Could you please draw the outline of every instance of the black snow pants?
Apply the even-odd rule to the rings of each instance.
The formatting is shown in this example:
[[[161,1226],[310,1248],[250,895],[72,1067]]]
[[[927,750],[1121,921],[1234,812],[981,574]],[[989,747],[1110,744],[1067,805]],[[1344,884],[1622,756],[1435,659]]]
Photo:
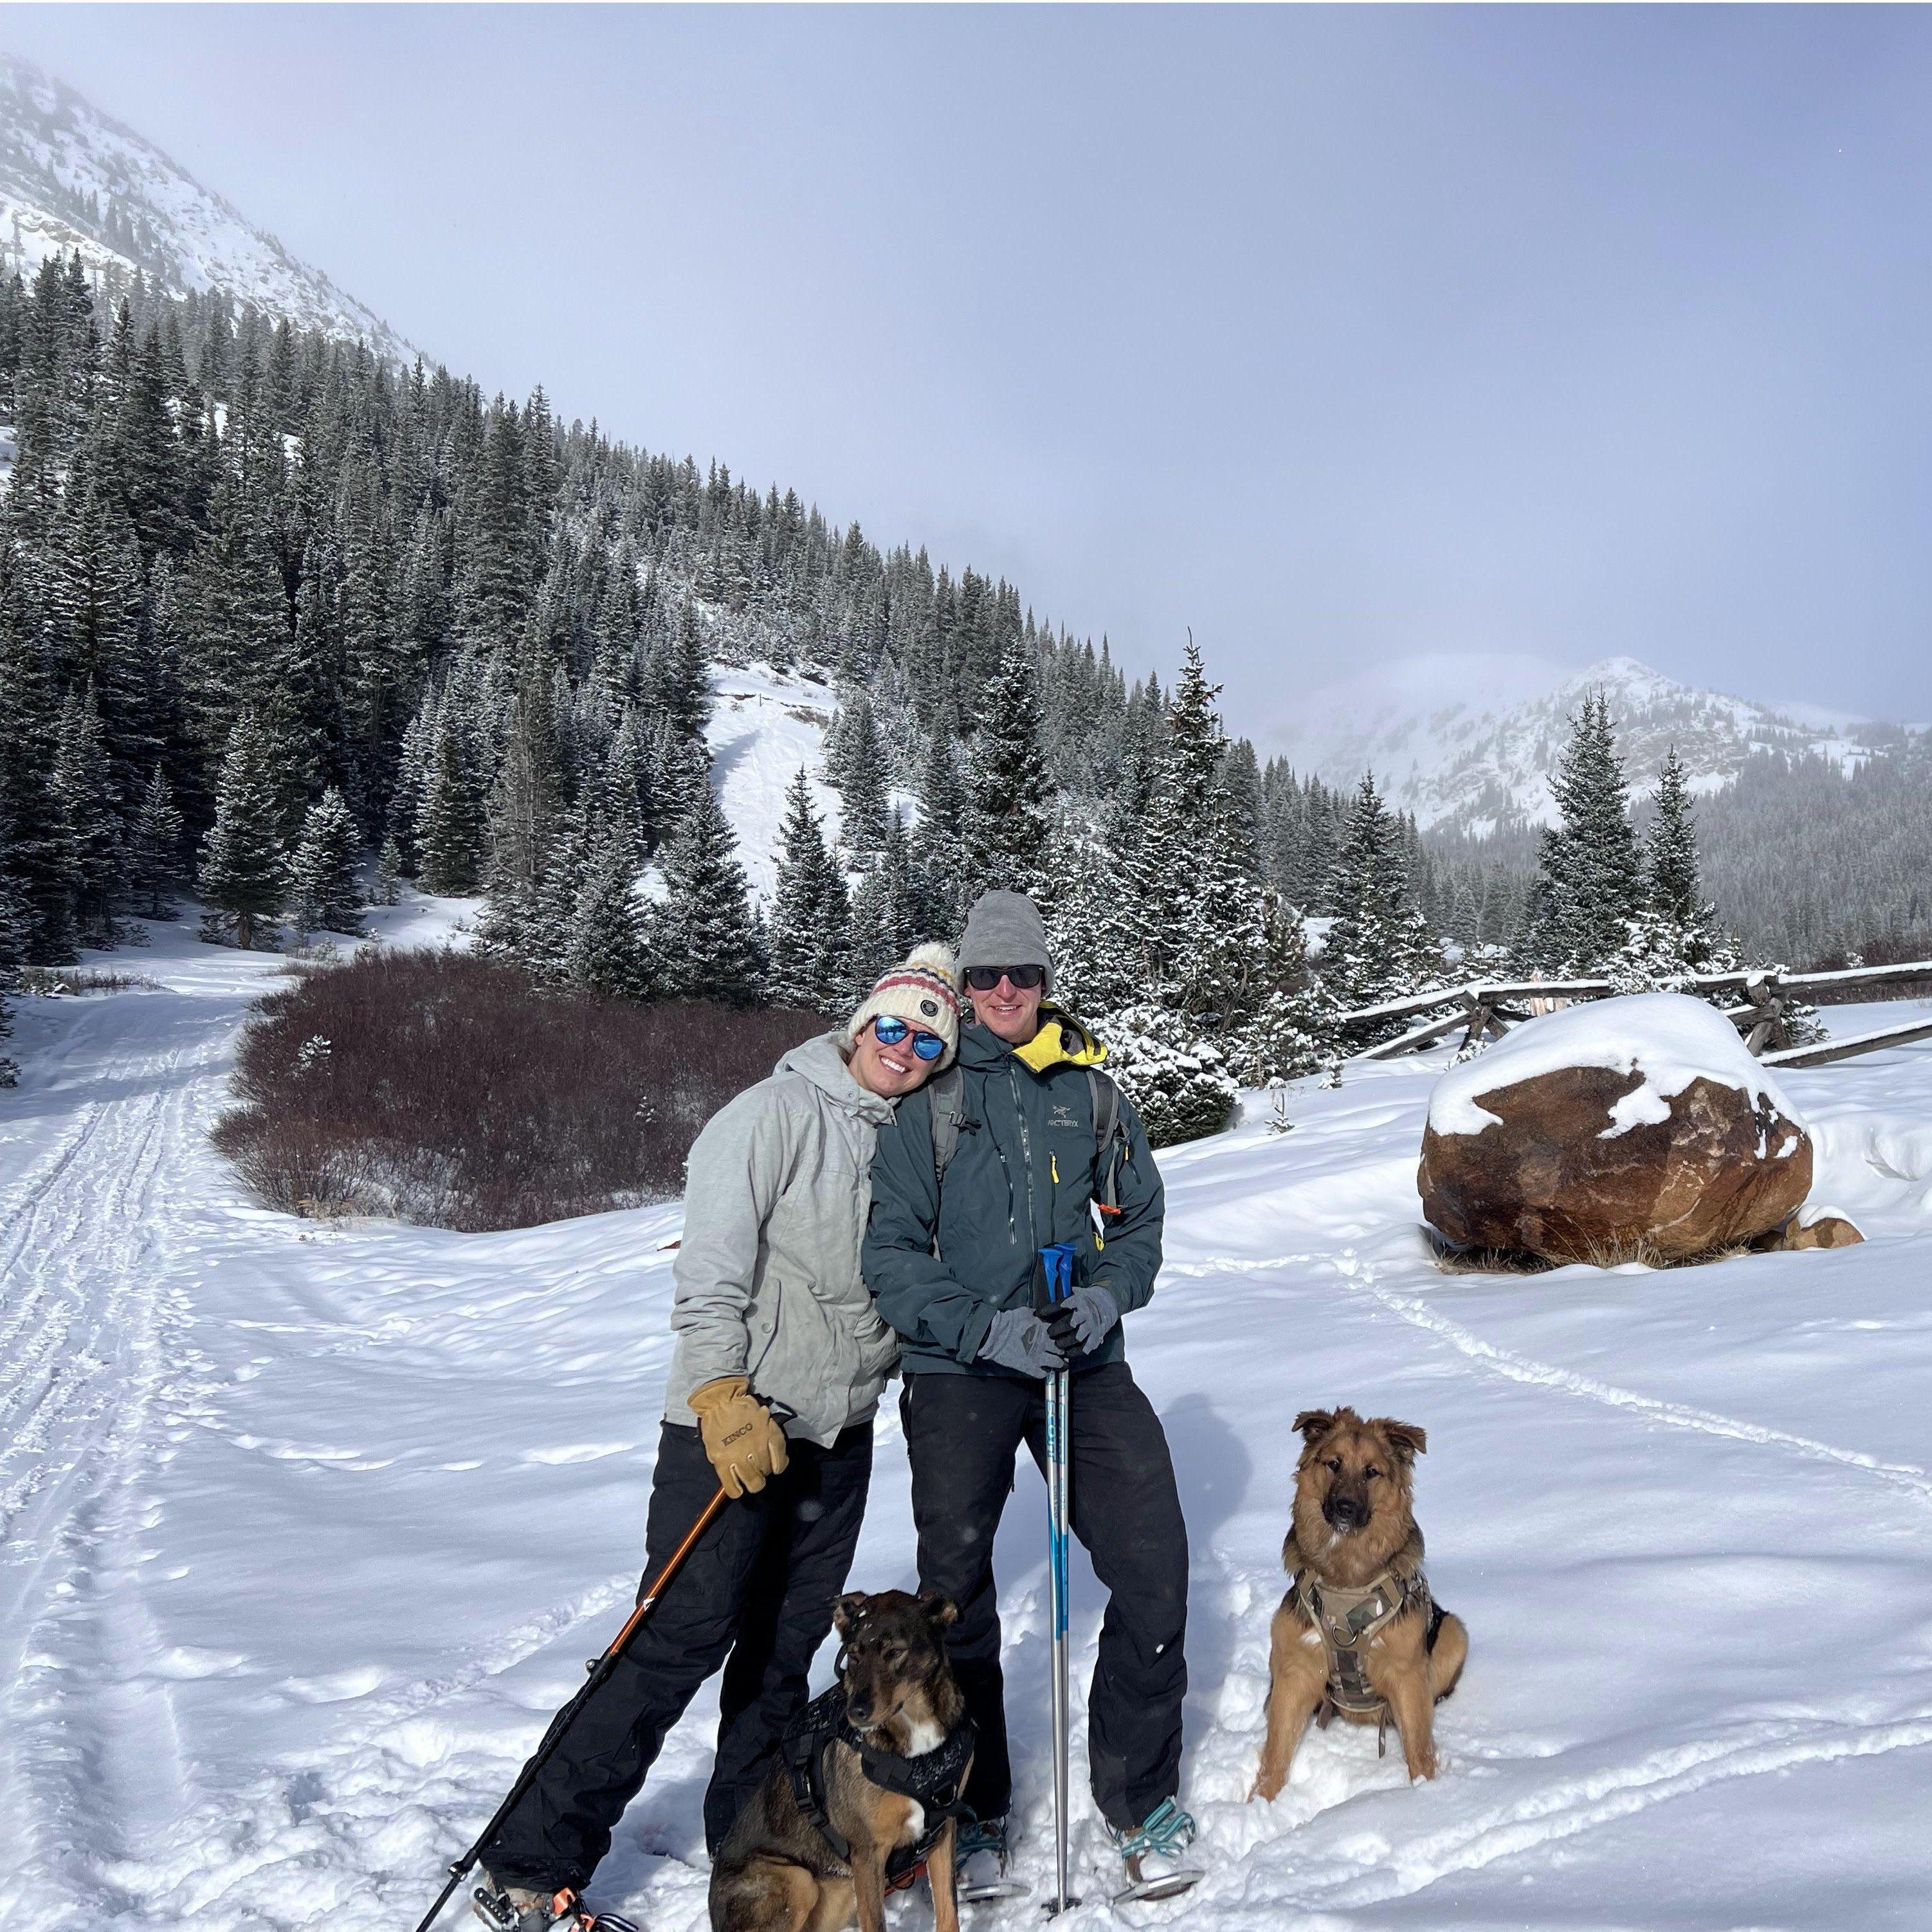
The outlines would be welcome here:
[[[644,1781],[666,1736],[704,1682],[723,1664],[718,1748],[703,1810],[707,1844],[714,1853],[743,1803],[760,1784],[782,1729],[807,1700],[808,1666],[830,1628],[835,1600],[844,1588],[864,1511],[873,1458],[870,1422],[846,1428],[830,1448],[794,1440],[788,1468],[760,1492],[726,1504],[598,1694],[578,1714],[532,1786],[481,1856],[498,1881],[544,1889],[584,1887],[609,1848],[614,1827]],[[696,1427],[664,1424],[647,1519],[646,1578],[653,1576],[688,1532],[718,1486]]]
[[[1070,1382],[1070,1523],[1108,1594],[1088,1701],[1090,1777],[1097,1805],[1110,1824],[1128,1830],[1178,1789],[1186,1675],[1184,1642],[1188,1575],[1186,1536],[1166,1438],[1157,1416],[1124,1361],[1075,1372]],[[926,1372],[907,1376],[900,1406],[910,1463],[920,1586],[944,1592],[960,1611],[947,1648],[979,1738],[964,1799],[982,1819],[1005,1816],[1012,1796],[992,1552],[995,1532],[1013,1484],[1016,1452],[1023,1440],[1039,1464],[1045,1454],[1045,1384],[983,1375]]]

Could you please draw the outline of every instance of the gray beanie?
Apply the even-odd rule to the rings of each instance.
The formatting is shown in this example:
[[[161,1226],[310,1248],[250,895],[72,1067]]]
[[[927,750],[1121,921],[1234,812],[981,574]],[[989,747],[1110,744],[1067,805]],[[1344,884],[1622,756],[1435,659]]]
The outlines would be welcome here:
[[[1053,966],[1044,923],[1037,908],[1025,894],[1007,890],[992,890],[982,894],[970,907],[958,950],[958,964],[962,974],[974,967],[1040,964],[1046,970],[1045,991],[1050,994],[1053,988]]]

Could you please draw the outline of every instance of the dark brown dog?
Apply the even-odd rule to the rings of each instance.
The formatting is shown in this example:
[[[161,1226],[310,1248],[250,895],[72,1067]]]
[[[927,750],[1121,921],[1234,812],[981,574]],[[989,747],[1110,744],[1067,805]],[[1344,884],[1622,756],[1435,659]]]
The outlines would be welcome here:
[[[842,1641],[838,1684],[788,1731],[779,1762],[734,1821],[715,1862],[709,1893],[712,1932],[841,1932],[856,1921],[862,1932],[884,1932],[889,1865],[896,1851],[918,1846],[932,1832],[928,1806],[874,1781],[868,1770],[916,1784],[920,1770],[941,1776],[938,1802],[957,1799],[970,1766],[970,1732],[963,1730],[964,1703],[946,1658],[943,1634],[958,1616],[953,1604],[938,1594],[894,1592],[839,1598],[833,1621]],[[954,1884],[956,1818],[947,1815],[926,1854],[937,1932],[958,1932]]]
[[[1282,1554],[1294,1583],[1273,1618],[1266,1740],[1251,1796],[1273,1800],[1281,1789],[1311,1716],[1339,1713],[1352,1722],[1396,1724],[1411,1778],[1433,1777],[1432,1706],[1454,1690],[1467,1656],[1468,1635],[1462,1620],[1434,1606],[1423,1571],[1424,1540],[1412,1512],[1413,1460],[1426,1446],[1423,1429],[1386,1418],[1364,1418],[1348,1407],[1300,1413],[1293,1425],[1305,1439],[1298,1463],[1292,1522]]]

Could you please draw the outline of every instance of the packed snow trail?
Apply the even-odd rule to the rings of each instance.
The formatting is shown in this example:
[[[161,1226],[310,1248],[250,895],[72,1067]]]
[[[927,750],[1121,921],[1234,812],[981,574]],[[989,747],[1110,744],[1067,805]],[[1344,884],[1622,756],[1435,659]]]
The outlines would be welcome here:
[[[1415,1233],[1414,1162],[1433,1060],[1353,1068],[1339,1091],[1294,1090],[1289,1135],[1254,1126],[1168,1154],[1170,1262],[1154,1304],[1130,1320],[1130,1352],[1172,1436],[1195,1567],[1184,1799],[1201,1817],[1208,1880],[1172,1905],[1109,1908],[1098,1820],[1076,1799],[1077,1926],[1902,1926],[1923,1922],[1923,1816],[1932,1788],[1932,1501],[1922,1415],[1932,1362],[1932,1052],[1910,1049],[1784,1078],[1817,1131],[1820,1199],[1860,1220],[1866,1246],[1660,1273],[1574,1268],[1532,1279],[1441,1274]],[[21,1090],[0,1097],[1,1638],[7,1670],[0,1804],[22,1924],[375,1930],[412,1924],[632,1597],[668,1343],[671,1206],[476,1238],[374,1222],[320,1227],[254,1207],[206,1144],[239,1019],[274,962],[212,950],[160,928],[150,950],[118,956],[160,988],[22,1006]],[[1311,1734],[1276,1804],[1250,1807],[1298,1408],[1346,1401],[1429,1429],[1417,1487],[1433,1586],[1472,1629],[1469,1672],[1438,1716],[1442,1775],[1414,1788],[1362,1730]],[[622,1827],[594,1896],[664,1932],[705,1924],[700,1799],[711,1708],[700,1700]],[[1027,1471],[1000,1540],[1024,1870],[1043,1882],[1048,1858],[1043,1504]],[[896,1412],[889,1404],[856,1587],[910,1583],[912,1536]],[[1100,1595],[1076,1562],[1077,1681],[1090,1668]],[[1034,1926],[1026,1903],[975,1912],[981,1932]],[[923,1897],[895,1902],[896,1925],[927,1924]]]

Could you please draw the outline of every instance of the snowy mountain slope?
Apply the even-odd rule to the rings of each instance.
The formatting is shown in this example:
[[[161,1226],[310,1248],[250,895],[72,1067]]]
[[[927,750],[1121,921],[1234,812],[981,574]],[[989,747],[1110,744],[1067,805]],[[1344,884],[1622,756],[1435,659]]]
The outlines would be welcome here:
[[[221,287],[274,314],[341,338],[364,339],[381,353],[409,362],[417,352],[382,320],[251,224],[224,199],[206,189],[148,141],[97,110],[65,84],[18,57],[0,53],[0,271],[31,277],[49,255],[79,249],[88,265],[130,274],[136,268],[176,292]]]
[[[1173,1440],[1193,1547],[1186,1800],[1201,1816],[1208,1880],[1186,1902],[1116,1913],[1103,1903],[1104,1847],[1084,1795],[1076,1798],[1081,1928],[1658,1927],[1901,1927],[1920,1922],[1932,1750],[1932,1486],[1922,1420],[1932,1340],[1922,1287],[1932,1246],[1932,1052],[1916,1048],[1784,1078],[1817,1134],[1820,1198],[1852,1211],[1873,1238],[1865,1247],[1660,1273],[1573,1268],[1534,1280],[1438,1274],[1415,1233],[1414,1160],[1432,1064],[1353,1067],[1340,1090],[1292,1093],[1292,1133],[1249,1127],[1166,1154],[1170,1258],[1155,1303],[1130,1320],[1131,1354]],[[478,1238],[370,1223],[318,1228],[254,1206],[206,1145],[239,1018],[275,962],[202,947],[164,928],[138,962],[158,989],[22,1007],[22,1088],[0,1097],[0,1816],[22,1924],[385,1932],[413,1921],[631,1599],[664,1373],[674,1206]],[[1242,1802],[1257,1750],[1296,1408],[1346,1400],[1428,1428],[1418,1490],[1434,1587],[1472,1630],[1469,1672],[1438,1718],[1443,1774],[1414,1789],[1361,1730],[1312,1734],[1274,1808]],[[595,1895],[663,1932],[705,1924],[700,1807],[710,1704],[700,1700],[625,1822]],[[1042,1504],[1025,1472],[999,1544],[1025,1872],[1040,1879],[1048,1844]],[[897,1414],[887,1406],[857,1586],[909,1583],[913,1541]],[[1079,1682],[1090,1666],[1100,1597],[1084,1564],[1074,1580]],[[1038,1916],[1024,1902],[976,1914],[977,1932],[1023,1932]],[[430,934],[446,916],[408,907],[379,916]],[[894,1908],[900,1927],[928,1923],[918,1898]]]
[[[738,841],[738,856],[754,893],[768,901],[776,886],[779,830],[784,818],[785,793],[801,766],[807,771],[814,806],[824,818],[826,839],[836,836],[840,822],[840,797],[820,777],[825,735],[836,710],[836,698],[825,684],[760,666],[740,668],[716,664],[712,668],[712,708],[706,734],[712,755],[712,783]]]
[[[1586,695],[1600,688],[1607,694],[1628,767],[1639,791],[1652,789],[1662,756],[1674,744],[1700,789],[1712,790],[1733,777],[1743,760],[1759,748],[1818,754],[1842,765],[1869,755],[1866,722],[1810,706],[1782,710],[1681,684],[1628,657],[1612,658],[1572,673],[1532,658],[1447,654],[1409,660],[1319,689],[1270,735],[1264,749],[1281,752],[1298,770],[1350,787],[1371,768],[1391,801],[1415,814],[1420,825],[1484,832],[1508,814],[1553,822],[1549,777],[1568,738],[1568,720]]]
[[[759,664],[741,667],[714,662],[711,668],[713,709],[706,727],[712,784],[738,842],[738,856],[753,893],[768,902],[775,888],[786,790],[803,767],[827,843],[836,839],[843,820],[840,795],[822,776],[826,736],[838,710],[836,694],[823,680]],[[890,798],[909,824],[916,817],[916,802],[909,794],[894,790]]]

